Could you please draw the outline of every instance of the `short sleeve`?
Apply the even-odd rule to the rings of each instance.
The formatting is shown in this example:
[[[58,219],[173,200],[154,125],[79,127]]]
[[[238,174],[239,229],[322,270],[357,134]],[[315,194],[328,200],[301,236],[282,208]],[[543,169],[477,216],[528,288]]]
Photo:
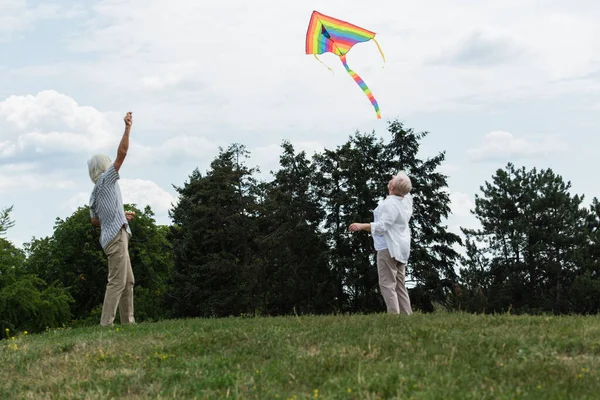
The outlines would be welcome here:
[[[103,179],[103,185],[114,185],[120,177],[114,166],[114,164],[111,164],[110,166],[104,174],[105,175]]]
[[[97,215],[94,209],[95,197],[93,192],[92,195],[90,197],[89,204],[90,218],[93,219],[97,219]]]

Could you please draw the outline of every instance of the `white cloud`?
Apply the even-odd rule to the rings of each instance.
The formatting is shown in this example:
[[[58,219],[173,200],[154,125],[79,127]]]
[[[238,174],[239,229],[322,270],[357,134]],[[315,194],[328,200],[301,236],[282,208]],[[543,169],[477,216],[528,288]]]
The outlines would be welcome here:
[[[67,200],[63,206],[65,208],[72,212],[76,211],[78,207],[81,207],[89,204],[90,193],[86,192],[78,192]]]
[[[462,39],[457,45],[450,49],[442,51],[440,56],[433,58],[432,64],[446,64],[456,66],[470,66],[479,67],[483,66],[494,67],[501,66],[506,63],[515,63],[524,51],[517,43],[516,39],[512,34],[479,29],[470,33]]]
[[[569,150],[568,144],[561,139],[550,135],[538,137],[524,138],[517,138],[512,133],[504,131],[494,131],[487,134],[479,147],[468,149],[467,152],[471,160],[478,161],[501,160],[508,160],[518,158],[527,158],[545,156],[552,154],[558,154]]]
[[[102,112],[93,107],[80,105],[72,98],[52,90],[40,92],[36,95],[12,96],[0,103],[0,124],[4,137],[9,139],[0,142],[0,159],[14,157],[21,154],[34,158],[36,154],[57,154],[68,153],[85,157],[96,152],[105,152],[112,158],[116,152],[122,133],[123,127],[118,127],[114,113]],[[134,128],[130,142],[130,158],[135,165],[148,164],[175,163],[190,159],[197,160],[205,160],[214,156],[218,150],[218,146],[225,143],[218,143],[201,136],[181,135],[169,138],[157,144],[151,145],[145,144],[144,128],[139,128],[134,114]]]
[[[160,187],[154,182],[149,180],[133,179],[123,179],[119,181],[121,189],[124,203],[136,204],[139,209],[149,205],[156,214],[166,214],[168,210],[172,208],[172,203],[174,204],[176,200],[172,195]]]
[[[41,172],[36,172],[37,165],[29,163],[30,164],[14,164],[0,165],[0,193],[17,192],[24,192],[36,191],[46,189],[66,189],[74,187],[75,183],[64,174],[59,172],[51,172],[47,173]]]
[[[224,143],[218,143],[201,136],[181,135],[166,140],[158,146],[148,146],[136,141],[132,144],[129,158],[133,164],[137,165],[146,164],[165,164],[173,165],[188,160],[194,160],[195,162],[204,161],[211,159],[217,155],[219,145],[224,145]]]
[[[157,184],[151,180],[133,179],[120,179],[119,183],[124,203],[135,204],[139,208],[143,208],[148,205],[158,215],[166,215],[176,201],[176,198],[162,188]],[[88,205],[89,202],[90,192],[77,192],[66,201],[63,206],[73,213],[78,207]]]
[[[272,144],[265,146],[261,146],[250,149],[251,155],[248,165],[252,167],[258,165],[261,171],[261,176],[267,179],[272,178],[271,171],[276,172],[280,167],[279,161],[282,153],[282,149],[280,144]],[[322,143],[314,141],[290,141],[294,148],[296,154],[303,151],[306,153],[306,158],[310,160],[315,152],[321,152],[325,149]]]
[[[149,179],[163,187],[181,184],[194,166],[205,167],[218,153],[217,146],[239,141],[253,152],[249,165],[259,164],[264,173],[277,168],[281,138],[289,138],[293,143],[312,142],[330,147],[343,143],[354,130],[374,131],[385,137],[385,119],[399,115],[405,122],[439,134],[433,142],[436,149],[449,151],[452,163],[441,168],[464,193],[475,193],[478,184],[491,174],[483,167],[470,171],[469,157],[455,157],[470,148],[470,159],[553,156],[563,148],[559,137],[491,135],[478,144],[471,139],[474,132],[488,132],[496,126],[521,126],[519,132],[570,130],[574,138],[588,141],[590,156],[599,141],[578,123],[598,124],[598,116],[582,104],[599,104],[600,2],[579,0],[576,7],[559,0],[507,0],[403,2],[380,0],[375,7],[367,1],[350,6],[343,0],[308,0],[274,8],[272,0],[210,2],[179,0],[175,4],[159,0],[98,0],[86,3],[74,0],[51,1],[0,0],[0,43],[8,56],[0,60],[0,71],[5,78],[0,93],[0,165],[30,163],[21,171],[2,169],[7,189],[78,183],[65,189],[74,194],[91,189],[84,162],[90,152],[102,151],[113,157],[122,132],[122,113],[134,111],[131,149],[123,176]],[[323,55],[322,60],[336,71],[334,76],[304,51],[304,40],[310,12],[315,9],[375,31],[387,59],[384,70],[375,43],[359,43],[348,55],[348,63],[370,86],[381,107],[384,121],[378,121],[369,102],[334,55]],[[593,193],[598,191],[584,171],[593,171],[593,157],[579,157],[573,162],[552,157],[552,162],[561,165]],[[82,18],[57,25],[42,22],[62,18],[78,7],[87,9]],[[27,196],[2,192],[2,199],[22,205],[30,200]],[[59,200],[43,211],[50,216],[64,203],[64,193],[55,193]],[[442,55],[455,62],[433,65],[427,61]],[[36,226],[39,221],[26,214],[23,226]],[[444,135],[444,129],[455,132],[464,130],[464,136]],[[453,215],[453,224],[472,217]],[[462,204],[459,195],[453,195],[456,204]]]
[[[39,22],[45,20],[68,19],[83,15],[83,11],[80,5],[75,2],[69,4],[47,3],[43,3],[31,6],[31,2],[26,0],[0,0],[0,41],[7,40],[16,32],[31,29]]]
[[[348,56],[350,65],[371,88],[381,107],[384,118],[424,111],[470,109],[494,102],[590,90],[590,84],[557,82],[562,79],[590,72],[598,68],[592,55],[600,53],[600,37],[595,19],[589,17],[590,4],[581,5],[581,9],[567,8],[554,3],[540,8],[540,0],[471,2],[462,8],[443,0],[411,4],[382,0],[375,8],[366,3],[349,9],[343,0],[309,0],[274,8],[272,1],[258,0],[250,3],[239,0],[199,5],[195,0],[179,0],[176,7],[161,0],[99,0],[94,7],[94,13],[71,39],[68,49],[80,53],[93,53],[98,59],[92,64],[73,65],[69,70],[94,84],[135,99],[138,107],[157,107],[162,111],[152,116],[156,126],[173,125],[172,116],[176,114],[183,120],[214,126],[231,123],[233,114],[239,129],[267,131],[283,126],[305,129],[314,127],[322,132],[332,128],[355,129],[358,123],[374,123],[374,113],[366,97],[347,75],[336,56],[326,54],[321,58],[337,72],[334,77],[311,57],[304,54],[304,38],[311,10],[316,9],[376,31],[388,61],[384,70],[374,43],[356,45]],[[441,54],[456,62],[452,65],[431,65],[426,61]],[[456,63],[474,66],[478,68],[457,68]]]
[[[451,206],[451,212],[455,215],[461,217],[467,217],[472,215],[470,211],[474,209],[475,205],[471,198],[468,194],[460,192],[451,192],[450,196]]]
[[[454,163],[451,163],[445,162],[439,166],[439,171],[442,173],[449,176],[459,171],[460,171],[460,167]]]
[[[104,149],[111,145],[115,145],[117,138],[114,134],[115,129],[105,114],[92,107],[78,105],[75,100],[70,97],[52,90],[40,92],[36,95],[12,96],[0,103],[0,125],[3,131],[3,137],[10,139],[2,143],[0,154],[5,157],[25,152],[44,153],[72,153],[84,151],[90,152]]]

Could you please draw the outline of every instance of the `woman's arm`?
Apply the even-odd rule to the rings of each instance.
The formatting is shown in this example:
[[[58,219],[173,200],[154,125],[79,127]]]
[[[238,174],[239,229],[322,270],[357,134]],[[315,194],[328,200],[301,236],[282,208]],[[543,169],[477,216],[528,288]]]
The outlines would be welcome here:
[[[367,223],[354,223],[349,226],[349,231],[354,232],[362,230],[371,232],[374,235],[381,235],[390,229],[392,225],[396,220],[398,216],[398,209],[392,205],[388,203],[383,203],[381,206],[381,212],[377,222]]]
[[[355,232],[361,230],[370,231],[371,229],[371,224],[369,223],[354,223],[349,226],[349,230],[352,232]]]

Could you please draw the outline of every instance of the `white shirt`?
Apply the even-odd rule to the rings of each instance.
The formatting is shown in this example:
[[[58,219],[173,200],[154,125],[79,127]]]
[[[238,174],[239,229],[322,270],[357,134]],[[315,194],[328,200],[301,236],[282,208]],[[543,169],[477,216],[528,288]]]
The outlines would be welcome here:
[[[375,222],[371,223],[371,232],[375,241],[375,236],[379,235],[383,235],[391,256],[398,261],[405,264],[409,258],[410,252],[411,234],[409,224],[413,209],[413,200],[411,195],[407,194],[406,196],[402,197],[390,195],[383,201],[378,206],[374,211],[376,215]]]
[[[375,250],[378,251],[387,249],[387,244],[383,235],[384,234],[379,234],[381,235],[372,235],[373,239],[374,245]],[[379,218],[379,213],[374,211],[373,213],[374,215],[374,222],[378,222]]]

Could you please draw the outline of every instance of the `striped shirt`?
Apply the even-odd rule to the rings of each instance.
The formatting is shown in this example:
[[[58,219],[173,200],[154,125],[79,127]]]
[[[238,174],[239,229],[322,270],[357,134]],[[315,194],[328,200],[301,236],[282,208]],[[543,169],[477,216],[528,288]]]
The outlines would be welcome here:
[[[103,249],[114,239],[121,229],[125,226],[127,231],[131,236],[131,231],[124,213],[124,208],[120,188],[118,184],[119,175],[112,163],[111,165],[98,179],[91,195],[89,204],[91,218],[99,219],[101,228],[100,243]]]

